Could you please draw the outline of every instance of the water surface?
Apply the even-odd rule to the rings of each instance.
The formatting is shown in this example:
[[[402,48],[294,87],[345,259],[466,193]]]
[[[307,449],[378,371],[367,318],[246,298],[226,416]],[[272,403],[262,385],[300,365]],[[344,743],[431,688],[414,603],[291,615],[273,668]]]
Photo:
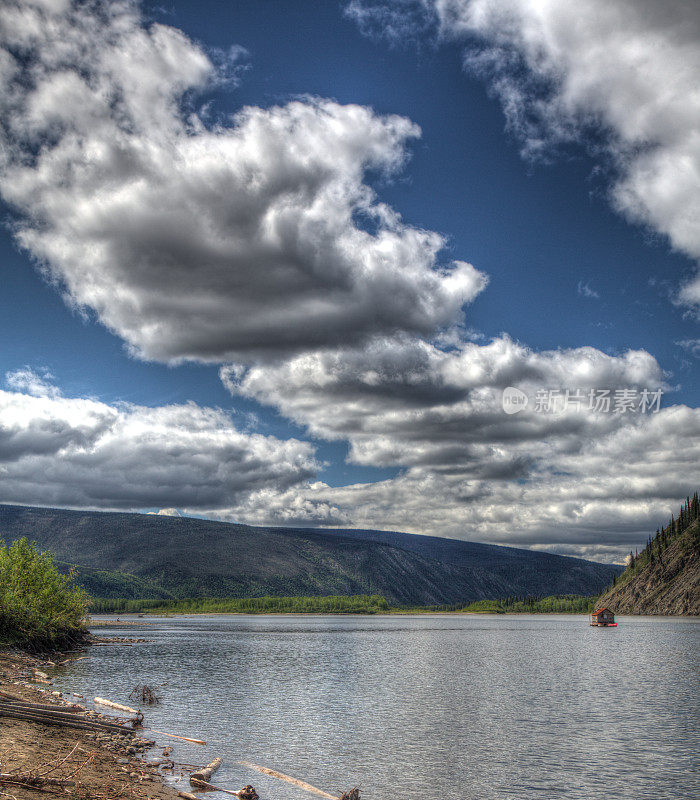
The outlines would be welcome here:
[[[143,619],[143,628],[113,626],[99,633],[147,637],[142,645],[91,648],[89,659],[72,664],[56,676],[56,688],[104,696],[123,703],[135,684],[162,685],[163,705],[147,712],[147,724],[166,731],[207,740],[207,748],[176,743],[177,760],[203,764],[218,754],[225,761],[215,780],[228,789],[253,783],[264,800],[309,800],[312,795],[236,764],[242,759],[292,775],[333,793],[360,786],[365,800],[557,800],[698,798],[700,620],[621,617],[617,629],[590,628],[583,616],[471,615],[378,616],[374,617],[222,615]],[[223,800],[224,794],[208,793],[210,800]]]

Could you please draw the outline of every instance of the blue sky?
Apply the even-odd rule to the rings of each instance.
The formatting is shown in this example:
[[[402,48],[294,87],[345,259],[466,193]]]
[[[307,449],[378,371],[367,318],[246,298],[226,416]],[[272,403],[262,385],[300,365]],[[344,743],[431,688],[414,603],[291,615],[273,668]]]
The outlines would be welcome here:
[[[10,3],[16,33],[2,32],[3,52],[35,68],[30,79],[10,76],[1,87],[8,120],[0,179],[3,204],[0,375],[5,375],[3,502],[152,510],[166,505],[194,514],[255,523],[382,527],[550,549],[616,560],[697,486],[698,380],[697,242],[687,221],[698,207],[697,117],[692,118],[694,68],[687,41],[642,4],[611,3],[606,11],[620,78],[597,74],[588,55],[601,33],[589,19],[568,42],[570,24],[587,10],[562,0],[549,19],[528,2],[508,2],[505,17],[487,1],[420,3],[115,3],[108,15],[61,0]],[[535,392],[582,388],[662,390],[662,415],[534,414]],[[682,63],[674,94],[690,93],[685,104],[670,102],[662,59],[630,63],[639,43],[660,39]],[[531,394],[530,417],[506,418],[497,403],[506,384]],[[36,18],[51,19],[71,44],[57,57],[57,39],[29,33]],[[673,13],[695,32],[699,21],[682,4],[671,4]],[[267,279],[275,273],[289,283],[289,298]],[[81,47],[81,36],[105,43],[101,50]],[[121,141],[120,160],[100,157]],[[568,49],[545,50],[559,35]],[[628,33],[614,25],[636,14]],[[641,164],[640,141],[655,160]],[[82,113],[63,118],[71,103]],[[685,187],[678,200],[668,186]]]

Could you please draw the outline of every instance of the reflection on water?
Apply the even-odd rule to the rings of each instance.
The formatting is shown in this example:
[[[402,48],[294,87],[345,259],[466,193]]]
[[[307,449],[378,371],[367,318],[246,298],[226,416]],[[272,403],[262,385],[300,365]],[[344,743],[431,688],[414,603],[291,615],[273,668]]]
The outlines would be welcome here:
[[[72,665],[57,676],[56,687],[124,701],[135,684],[162,685],[163,705],[146,713],[152,727],[208,740],[207,748],[176,743],[177,759],[200,764],[220,755],[225,761],[215,780],[228,789],[253,783],[264,800],[308,800],[312,795],[235,764],[239,759],[271,767],[338,794],[358,784],[365,800],[504,800],[690,798],[700,797],[698,774],[698,692],[700,621],[622,617],[618,629],[590,628],[582,616],[503,616],[268,617],[228,616],[146,619],[144,628],[113,627],[99,632],[146,637],[150,642],[126,647],[94,647],[89,659]]]

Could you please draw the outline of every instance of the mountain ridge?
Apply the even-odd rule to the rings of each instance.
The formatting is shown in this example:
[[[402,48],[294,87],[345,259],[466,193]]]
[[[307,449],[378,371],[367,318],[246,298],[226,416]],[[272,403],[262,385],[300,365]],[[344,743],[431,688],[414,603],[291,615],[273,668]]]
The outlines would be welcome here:
[[[392,604],[432,605],[521,595],[596,594],[623,568],[554,554],[467,541],[374,530],[259,527],[200,519],[119,512],[86,511],[0,504],[0,538],[10,540],[26,536],[67,564],[75,565],[93,594],[101,585],[111,598],[126,585],[134,598],[143,592],[166,597],[253,597],[267,595],[382,594]]]

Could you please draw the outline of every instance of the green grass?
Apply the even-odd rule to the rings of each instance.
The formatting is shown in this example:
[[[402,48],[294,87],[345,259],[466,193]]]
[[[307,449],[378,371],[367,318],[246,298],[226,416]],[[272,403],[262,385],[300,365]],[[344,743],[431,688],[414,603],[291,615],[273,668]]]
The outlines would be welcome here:
[[[0,643],[30,650],[57,649],[82,638],[86,633],[85,622],[87,611],[87,595],[83,589],[75,586],[72,575],[63,575],[57,570],[52,555],[47,552],[39,552],[36,545],[22,538],[9,545],[0,541]]]

